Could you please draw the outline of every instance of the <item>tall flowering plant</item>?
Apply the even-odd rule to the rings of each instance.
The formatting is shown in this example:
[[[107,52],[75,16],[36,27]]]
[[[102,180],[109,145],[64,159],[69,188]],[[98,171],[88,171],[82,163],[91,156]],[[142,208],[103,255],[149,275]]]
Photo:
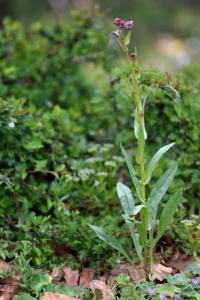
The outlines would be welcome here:
[[[157,243],[168,228],[172,222],[173,216],[182,198],[181,193],[181,189],[177,189],[176,193],[170,197],[164,205],[161,213],[158,218],[158,211],[159,205],[166,193],[177,171],[177,165],[176,163],[163,173],[154,185],[152,189],[148,186],[151,180],[154,171],[163,155],[171,148],[173,147],[175,143],[171,143],[161,148],[157,151],[149,162],[145,162],[145,153],[147,137],[147,133],[145,127],[145,104],[148,95],[141,95],[140,80],[140,73],[137,61],[137,52],[129,52],[129,44],[131,31],[134,26],[134,20],[126,21],[116,18],[113,23],[118,27],[113,32],[114,37],[121,49],[130,67],[130,78],[128,83],[133,100],[135,113],[134,114],[134,134],[137,141],[137,146],[136,163],[138,168],[135,167],[122,144],[121,149],[132,180],[133,186],[135,188],[137,199],[134,199],[130,188],[126,185],[120,182],[117,185],[117,192],[124,212],[123,216],[124,220],[128,227],[138,258],[143,266],[146,274],[146,279],[148,279],[151,273],[151,269],[153,262],[153,252]],[[131,258],[120,242],[120,241],[100,227],[89,225],[101,239],[124,255],[129,262],[133,262]]]

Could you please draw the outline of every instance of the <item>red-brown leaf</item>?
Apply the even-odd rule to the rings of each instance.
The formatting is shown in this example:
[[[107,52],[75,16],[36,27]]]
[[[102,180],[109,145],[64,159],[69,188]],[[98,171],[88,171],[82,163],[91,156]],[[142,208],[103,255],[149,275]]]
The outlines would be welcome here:
[[[171,275],[173,270],[172,267],[167,267],[161,264],[155,264],[157,265],[153,265],[152,268],[152,272],[159,281],[163,281],[170,273]]]
[[[0,273],[11,271],[12,271],[13,268],[12,267],[10,264],[10,263],[3,261],[5,260],[0,259]]]
[[[53,281],[54,282],[56,283],[60,281],[64,274],[60,267],[54,267],[50,275],[52,277]]]
[[[79,275],[79,270],[75,270],[73,271],[69,265],[68,265],[64,267],[64,277],[66,282],[68,286],[72,286],[70,287],[76,286],[78,285]]]
[[[102,281],[98,280],[93,280],[90,285],[91,289],[93,292],[95,296],[100,294],[100,298],[99,299],[105,300],[109,300],[113,298],[113,295],[111,289],[107,287],[106,283]]]
[[[17,293],[19,286],[19,285],[17,280],[13,278],[10,278],[3,283],[5,284],[1,284],[0,287],[0,300],[11,300],[16,293]]]
[[[145,274],[144,269],[142,266],[138,265],[133,265],[131,266],[130,266],[127,268],[130,276],[132,280],[136,283],[145,278]]]
[[[81,288],[90,288],[90,284],[94,277],[96,270],[91,268],[84,268],[81,273],[80,278],[79,284]]]

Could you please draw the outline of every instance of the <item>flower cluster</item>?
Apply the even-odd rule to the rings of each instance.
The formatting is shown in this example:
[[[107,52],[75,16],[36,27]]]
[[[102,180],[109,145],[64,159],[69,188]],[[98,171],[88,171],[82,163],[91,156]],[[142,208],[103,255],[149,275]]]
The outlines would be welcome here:
[[[134,25],[134,21],[133,20],[125,21],[119,18],[115,18],[114,23],[116,25],[123,29],[128,30],[132,29]]]

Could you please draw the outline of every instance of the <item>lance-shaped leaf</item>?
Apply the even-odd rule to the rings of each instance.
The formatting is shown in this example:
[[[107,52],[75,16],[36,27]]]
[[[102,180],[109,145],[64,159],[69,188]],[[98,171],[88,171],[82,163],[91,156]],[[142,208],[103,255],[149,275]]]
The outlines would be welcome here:
[[[182,191],[180,188],[174,195],[170,197],[168,201],[164,206],[163,210],[161,214],[159,223],[158,230],[156,237],[153,240],[151,244],[152,244],[152,248],[155,247],[156,244],[165,232],[168,229],[172,222],[173,216],[178,206],[182,199]]]
[[[159,149],[152,158],[147,167],[146,174],[145,184],[148,184],[151,178],[153,172],[157,165],[159,161],[162,157],[175,143],[171,143]]]
[[[148,229],[151,230],[153,230],[155,226],[156,222],[156,221],[158,206],[160,202],[164,196],[168,189],[174,177],[177,170],[177,164],[168,169],[159,179],[156,183],[149,196],[147,202],[147,206],[149,209],[150,214],[149,221]]]
[[[142,263],[142,251],[140,243],[139,245],[139,240],[135,231],[135,220],[132,218],[131,218],[134,214],[135,216],[135,210],[137,207],[138,206],[135,207],[134,199],[132,195],[131,190],[127,186],[122,183],[119,182],[116,187],[118,196],[120,200],[124,213],[123,217],[124,217],[125,222],[127,225],[129,230],[138,256]]]
[[[176,102],[176,104],[180,104],[181,100],[180,94],[179,93],[175,88],[170,85],[165,85],[164,88],[167,89],[172,92],[173,95],[171,95],[165,92],[168,96]]]
[[[130,261],[132,261],[131,260],[125,250],[121,244],[119,240],[118,240],[112,235],[108,233],[101,227],[96,226],[92,225],[89,225],[92,230],[94,230],[98,237],[113,248],[117,250],[123,255]]]
[[[136,172],[132,164],[129,156],[127,152],[123,146],[124,145],[119,145],[121,146],[121,150],[122,152],[126,163],[132,180],[138,196],[140,200],[142,200],[140,190],[140,184],[136,176]]]
[[[131,216],[129,215],[133,215],[134,209],[135,208],[134,199],[132,195],[131,190],[127,186],[122,183],[118,182],[120,183],[117,183],[117,188],[116,186],[117,193],[121,203],[121,205],[125,214],[126,215]]]

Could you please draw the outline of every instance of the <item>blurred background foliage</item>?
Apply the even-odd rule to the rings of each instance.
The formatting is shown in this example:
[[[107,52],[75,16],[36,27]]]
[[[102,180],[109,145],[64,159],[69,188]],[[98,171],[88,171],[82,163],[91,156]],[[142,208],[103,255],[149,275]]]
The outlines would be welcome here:
[[[67,0],[28,0],[0,0],[0,16],[1,20],[5,16],[11,16],[12,18],[21,20],[25,23],[40,19],[46,20],[53,19],[67,18],[70,10],[74,8],[82,9],[82,11],[93,10],[99,8],[104,11],[106,15],[112,19],[117,16],[124,18],[132,18],[136,21],[137,27],[134,42],[140,50],[140,56],[144,63],[165,68],[170,69],[182,66],[192,61],[196,61],[200,56],[199,50],[200,48],[200,2],[197,0],[132,0]]]

